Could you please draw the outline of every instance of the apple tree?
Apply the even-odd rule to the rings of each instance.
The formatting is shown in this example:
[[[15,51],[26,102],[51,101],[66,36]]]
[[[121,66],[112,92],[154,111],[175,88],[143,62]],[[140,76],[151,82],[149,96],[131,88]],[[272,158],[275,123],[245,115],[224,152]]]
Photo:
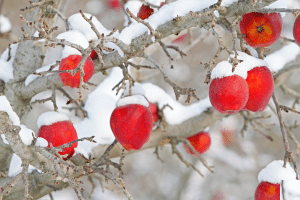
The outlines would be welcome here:
[[[297,166],[300,146],[300,137],[297,132],[300,109],[299,103],[300,33],[299,2],[295,0],[89,0],[82,1],[32,0],[17,8],[21,13],[18,23],[12,20],[8,8],[9,0],[0,2],[0,34],[3,45],[0,61],[0,160],[0,199],[183,199],[254,199],[281,199],[290,199],[300,195]],[[13,29],[21,21],[20,33]]]

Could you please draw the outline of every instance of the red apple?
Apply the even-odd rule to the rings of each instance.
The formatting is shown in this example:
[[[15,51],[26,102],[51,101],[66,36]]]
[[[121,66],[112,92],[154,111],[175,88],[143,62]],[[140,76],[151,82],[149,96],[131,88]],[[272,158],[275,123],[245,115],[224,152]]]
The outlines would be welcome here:
[[[73,125],[70,121],[60,121],[58,122],[53,123],[50,125],[44,125],[39,128],[38,137],[40,137],[46,139],[49,143],[51,142],[54,148],[55,147],[60,146],[66,143],[68,143],[78,139],[77,133]],[[77,147],[78,143],[76,142],[77,143],[73,143],[71,147],[66,148],[61,152],[58,153],[61,155],[69,154],[67,158],[63,158],[65,160],[73,155],[75,151],[73,149]],[[48,144],[49,149],[50,148],[50,144]]]
[[[231,146],[234,142],[234,137],[236,132],[233,130],[228,129],[224,128],[222,128],[221,131],[222,137],[222,141],[223,145],[227,147]]]
[[[146,19],[153,14],[154,10],[148,6],[144,4],[143,4],[140,9],[137,15],[137,17],[143,20]]]
[[[92,50],[90,56],[92,60],[96,59],[98,56],[95,50]]]
[[[293,30],[293,35],[295,40],[298,45],[300,45],[300,14],[295,21],[294,23]]]
[[[80,62],[82,58],[82,56],[80,55],[71,55],[67,57],[62,59],[59,66],[59,70],[71,70],[76,68]],[[59,76],[63,84],[63,85],[73,87],[71,88],[75,87],[78,88],[80,84],[80,71],[73,76],[71,76],[71,73],[59,73]],[[91,57],[88,57],[84,64],[84,71],[85,75],[83,76],[83,80],[85,83],[91,78],[94,73],[94,65],[92,60]]]
[[[153,122],[157,122],[159,118],[158,112],[158,108],[156,104],[149,102],[149,108],[152,114],[153,118]]]
[[[180,36],[179,37],[172,41],[172,43],[182,43],[186,41],[187,40],[187,36],[189,35],[186,34],[184,34]]]
[[[247,103],[243,109],[243,110],[247,110],[255,112],[259,111],[263,111],[266,107],[273,93],[274,87],[274,83],[273,76],[270,70],[265,66],[260,66],[262,67],[255,67],[249,71],[247,72],[247,76],[246,80],[248,85],[249,91],[249,98]]]
[[[233,76],[228,76],[220,78],[217,78],[213,79],[210,85],[209,90],[209,96],[212,106],[221,113],[226,114],[231,114],[236,113],[243,109],[246,104],[248,100],[249,95],[249,91],[247,83],[245,79],[238,75],[231,75]]]
[[[267,47],[273,44],[279,39],[282,29],[282,23],[283,23],[281,15],[278,13],[264,13],[252,12],[244,15],[243,14],[243,18],[240,22],[240,30],[243,35],[244,38],[249,45],[256,48],[259,47]]]
[[[256,190],[255,193],[255,200],[280,200],[280,184],[275,184],[263,181],[258,185]]]
[[[119,1],[120,0],[108,0],[107,3],[108,8],[114,10],[118,10],[122,8],[122,6]]]
[[[195,149],[199,154],[202,154],[208,150],[211,144],[211,139],[209,133],[205,132],[200,132],[196,134],[187,138],[187,141],[188,139],[190,143]],[[188,146],[184,144],[184,147],[187,152],[193,155],[196,155],[192,151]]]
[[[152,132],[153,120],[152,115],[148,107],[138,104],[129,104],[122,106],[116,107],[113,112],[110,119],[110,125],[113,133],[118,142],[127,150],[129,151],[133,149],[138,150],[147,142],[150,136],[151,130]]]

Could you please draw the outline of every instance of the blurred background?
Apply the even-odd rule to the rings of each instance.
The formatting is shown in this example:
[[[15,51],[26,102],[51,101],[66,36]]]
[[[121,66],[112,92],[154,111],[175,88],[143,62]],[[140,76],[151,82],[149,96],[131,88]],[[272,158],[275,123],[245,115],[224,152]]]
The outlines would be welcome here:
[[[157,156],[153,153],[155,149],[148,149],[126,156],[123,168],[126,188],[136,200],[239,200],[252,200],[258,183],[257,176],[261,169],[274,160],[282,160],[284,156],[284,149],[277,117],[268,106],[265,111],[258,113],[249,113],[253,117],[271,116],[268,118],[259,120],[256,124],[260,132],[273,138],[272,142],[266,138],[249,124],[243,138],[241,132],[244,125],[244,117],[240,114],[234,115],[215,123],[208,131],[212,139],[211,148],[203,155],[210,165],[214,165],[214,173],[212,174],[194,157],[188,154],[180,144],[178,148],[185,158],[192,163],[205,174],[204,178],[191,169],[186,167],[172,152],[169,144],[159,148],[159,154],[163,162],[157,159]],[[198,27],[183,31],[177,36],[173,35],[162,40],[166,44],[178,45],[187,56],[182,58],[174,50],[168,50],[174,61],[170,61],[159,45],[155,44],[146,49],[146,53],[162,65],[169,78],[181,87],[188,87],[195,88],[197,96],[201,99],[207,98],[209,85],[204,84],[206,71],[200,62],[206,63],[213,57],[218,47],[217,39],[207,30]],[[125,18],[123,9],[113,0],[63,0],[60,12],[66,17],[76,13],[81,9],[85,12],[95,15],[102,24],[109,30],[115,28],[120,31],[124,28]],[[19,11],[29,5],[28,1],[12,0],[4,0],[0,13],[10,19],[12,26],[11,32],[7,35],[0,37],[0,54],[21,35],[21,23],[19,15],[26,16],[26,12]],[[126,199],[122,191],[109,181],[105,182],[101,176],[92,178],[97,187],[93,194],[89,197],[92,185],[86,177],[82,178],[85,190],[84,196],[92,200],[101,199]],[[141,82],[150,82],[158,85],[175,98],[173,89],[165,83],[158,71],[145,69],[137,70],[131,68],[131,73],[135,80]],[[48,103],[35,105],[25,121],[27,127],[37,132],[36,120],[39,114],[53,109],[52,103]],[[282,35],[292,39],[292,28],[295,17],[290,13],[283,18],[284,24]],[[294,97],[286,94],[278,87],[275,91],[280,104],[291,107],[295,101]],[[68,188],[63,190],[51,193],[54,200],[62,199],[78,199],[72,189]],[[287,86],[300,93],[299,72],[293,74],[286,83]],[[232,48],[232,36],[217,25],[216,30],[228,46]],[[282,112],[284,121],[291,125],[300,118],[298,114]],[[99,73],[94,75],[90,82],[98,84],[106,77]],[[60,28],[54,33],[54,37],[65,30],[64,23],[59,18],[56,25]],[[281,48],[283,40],[280,40],[271,46],[269,54]],[[290,147],[296,157],[298,169],[300,165],[299,158],[296,154],[296,144],[290,140]],[[57,92],[60,108],[64,105],[67,99]],[[74,123],[80,121],[81,117],[75,117],[74,113],[66,112]],[[52,93],[48,91],[38,95],[32,100],[46,97]],[[291,8],[299,7],[299,1],[288,1]],[[300,140],[299,128],[291,129],[297,139]],[[139,64],[150,64],[141,59],[133,59],[132,62]],[[217,61],[227,60],[228,54],[223,52]],[[65,88],[72,95],[77,95],[77,90]],[[181,97],[179,101],[185,105],[185,97]],[[48,194],[40,200],[52,199]],[[296,103],[295,109],[300,111],[300,106]],[[85,99],[89,92],[85,91]],[[181,36],[181,38],[172,43],[176,39]],[[192,99],[192,103],[198,100]],[[268,125],[267,129],[262,125]],[[271,99],[270,104],[274,106]]]

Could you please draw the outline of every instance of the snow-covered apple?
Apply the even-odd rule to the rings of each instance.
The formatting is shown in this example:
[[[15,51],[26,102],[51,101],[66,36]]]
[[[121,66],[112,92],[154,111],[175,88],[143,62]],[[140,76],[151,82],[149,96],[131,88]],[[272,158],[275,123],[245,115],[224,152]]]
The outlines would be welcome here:
[[[62,59],[59,66],[59,70],[71,70],[76,68],[80,62],[82,58],[82,56],[80,55],[70,55],[67,57]],[[63,84],[63,85],[73,87],[71,88],[75,87],[78,88],[80,84],[80,70],[73,76],[72,77],[71,73],[63,72],[64,73],[59,73],[59,76]],[[85,82],[85,83],[93,76],[94,72],[94,65],[92,60],[91,57],[88,57],[84,64],[84,67],[83,67],[85,75],[83,77],[83,82]]]
[[[263,169],[262,169],[258,175],[258,178],[259,184],[256,189],[255,194],[254,193],[255,200],[280,200],[280,184],[282,180],[296,180],[296,174],[294,170],[289,164],[290,163],[286,163],[286,167],[283,167],[284,161],[280,160],[275,160],[270,163]]]
[[[247,102],[249,97],[249,91],[247,83],[244,77],[247,72],[242,69],[237,67],[234,73],[232,73],[232,66],[228,61],[223,61],[218,64],[213,70],[211,75],[212,81],[209,88],[209,96],[212,106],[221,113],[226,114],[232,114],[238,112],[243,109]]]
[[[134,95],[132,96],[128,96],[121,99],[117,102],[117,106],[112,113],[110,119],[110,125],[113,133],[118,142],[128,151],[133,150],[139,150],[149,139],[153,124],[153,118],[151,113],[148,107],[149,105],[148,101],[146,100],[144,96],[140,95]]]
[[[202,154],[208,150],[211,144],[211,139],[209,133],[205,132],[200,132],[196,134],[187,138],[187,139],[194,148],[199,154]],[[193,151],[186,145],[184,143],[184,147],[187,152],[193,155],[195,155]]]
[[[282,23],[283,23],[281,15],[278,13],[264,13],[252,12],[244,15],[243,14],[243,18],[240,22],[240,30],[243,35],[244,38],[249,45],[256,48],[259,47],[267,47],[273,44],[279,39],[282,29]]]
[[[75,140],[78,139],[77,133],[75,127],[74,129],[73,123],[69,120],[67,116],[63,114],[55,112],[46,112],[39,116],[37,123],[39,128],[39,130],[37,136],[43,138],[48,141],[48,146],[50,149],[50,143],[54,146],[52,147],[57,147]],[[67,158],[64,158],[64,160],[70,157],[75,153],[74,148],[76,148],[78,144],[77,142],[71,145],[71,147],[63,148],[65,149],[58,154],[63,155],[68,154]]]

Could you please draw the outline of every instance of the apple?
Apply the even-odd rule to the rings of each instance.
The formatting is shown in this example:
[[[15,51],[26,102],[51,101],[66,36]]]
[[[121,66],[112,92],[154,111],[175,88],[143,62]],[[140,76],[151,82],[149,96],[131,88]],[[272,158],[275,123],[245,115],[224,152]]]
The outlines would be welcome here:
[[[59,73],[59,76],[64,86],[69,86],[73,88],[75,88],[73,87],[79,88],[80,82],[80,70],[73,76],[72,77],[71,73],[63,72],[65,73]],[[71,70],[76,68],[80,62],[82,58],[82,56],[80,55],[71,55],[67,57],[62,59],[59,66],[59,70]],[[83,67],[85,75],[83,77],[83,82],[85,82],[85,83],[93,76],[94,72],[94,65],[92,60],[91,57],[88,57],[84,64],[84,67]]]
[[[114,10],[118,10],[122,8],[122,6],[119,1],[120,0],[107,0],[107,7],[110,9]]]
[[[144,96],[140,95],[134,95],[132,96],[128,96],[121,99],[117,102],[117,107],[113,111],[110,118],[110,125],[113,133],[118,142],[128,151],[133,150],[139,150],[149,139],[152,130],[153,122],[153,118],[151,113],[148,107],[149,105],[148,101],[146,100]]]
[[[278,13],[264,13],[252,12],[243,15],[243,18],[240,22],[240,29],[241,33],[246,41],[249,45],[255,48],[262,47],[267,47],[273,44],[279,39],[282,29],[282,25],[283,21],[281,15]]]
[[[153,122],[157,122],[159,120],[158,109],[157,105],[153,103],[149,102],[149,108],[152,114],[153,120]]]
[[[153,14],[154,10],[148,6],[144,4],[140,7],[139,13],[138,11],[137,17],[143,20],[146,19]]]
[[[96,59],[98,56],[95,50],[92,50],[90,56],[92,60]]]
[[[249,98],[247,103],[243,109],[243,110],[247,110],[255,112],[259,111],[259,112],[263,111],[266,107],[273,93],[274,87],[274,83],[273,76],[271,72],[268,67],[264,66],[258,66],[260,67],[255,67],[247,72],[247,76],[246,81],[248,85],[249,91]]]
[[[71,142],[77,139],[78,139],[77,133],[71,121],[59,121],[48,125],[44,125],[40,127],[37,136],[43,138],[48,141],[48,146],[50,149],[50,143],[55,147],[63,145],[63,144]],[[71,147],[66,148],[62,151],[58,153],[61,155],[69,154],[67,158],[62,158],[65,160],[73,155],[75,151],[73,149],[77,147],[78,143],[76,142],[71,145]]]
[[[178,37],[174,40],[173,39],[172,43],[184,43],[187,39],[188,38],[188,34],[184,34]]]
[[[298,45],[300,45],[300,16],[299,18],[300,14],[295,21],[294,23],[293,30],[293,35],[295,40]]]
[[[212,106],[221,113],[224,114],[231,114],[236,113],[243,109],[246,104],[248,100],[249,95],[249,91],[247,83],[244,78],[238,75],[232,75],[230,76],[223,77],[221,78],[217,78],[213,79],[210,85],[209,90],[209,96]]]
[[[202,154],[208,150],[211,144],[211,139],[209,133],[205,132],[200,132],[196,134],[187,138],[187,139],[194,148],[199,154]],[[190,154],[195,155],[193,151],[186,145],[184,143],[184,147],[186,151]]]
[[[280,200],[280,184],[275,184],[264,181],[263,182],[259,182],[261,183],[257,186],[255,193],[255,200]]]

